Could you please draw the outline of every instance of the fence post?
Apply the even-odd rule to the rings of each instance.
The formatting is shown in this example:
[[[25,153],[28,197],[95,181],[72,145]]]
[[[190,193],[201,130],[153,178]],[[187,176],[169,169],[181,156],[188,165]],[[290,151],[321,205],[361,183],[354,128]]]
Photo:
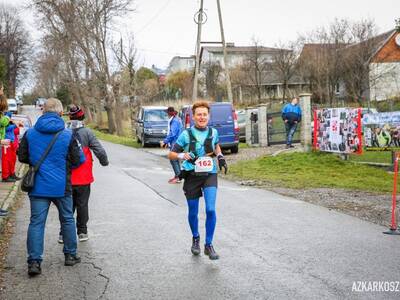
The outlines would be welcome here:
[[[301,132],[301,143],[306,153],[311,151],[312,142],[311,121],[311,94],[305,93],[299,95],[300,105],[302,111]]]
[[[268,145],[268,131],[267,112],[267,105],[260,105],[258,109],[258,117],[259,123],[258,127],[259,133],[259,145],[262,147],[267,147]]]
[[[249,146],[252,146],[252,130],[251,125],[252,127],[251,116],[251,111],[249,108],[246,112],[246,122],[245,131],[246,141]]]

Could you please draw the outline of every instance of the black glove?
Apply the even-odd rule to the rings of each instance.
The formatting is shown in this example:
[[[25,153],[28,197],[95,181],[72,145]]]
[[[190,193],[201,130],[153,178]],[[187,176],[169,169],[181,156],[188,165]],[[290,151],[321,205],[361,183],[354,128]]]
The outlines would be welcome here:
[[[222,168],[224,168],[224,174],[227,174],[228,168],[226,161],[223,155],[218,155],[218,158],[217,156],[219,168],[222,172]]]

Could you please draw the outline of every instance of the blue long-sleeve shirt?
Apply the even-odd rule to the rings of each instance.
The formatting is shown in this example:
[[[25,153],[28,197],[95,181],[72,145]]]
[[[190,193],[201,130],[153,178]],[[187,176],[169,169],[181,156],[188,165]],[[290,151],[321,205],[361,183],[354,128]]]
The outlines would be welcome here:
[[[163,140],[164,144],[166,144],[170,145],[170,148],[172,148],[182,131],[183,127],[181,120],[177,117],[175,115],[169,122],[169,131],[166,138]]]
[[[288,120],[289,123],[294,123],[295,121],[300,122],[301,120],[302,115],[301,108],[300,109],[299,105],[294,105],[290,103],[289,103],[285,105],[282,110],[282,116],[283,120]]]
[[[15,134],[14,131],[16,127],[16,125],[14,124],[9,124],[6,128],[6,132],[5,139],[9,139],[12,142],[14,142],[15,138]]]

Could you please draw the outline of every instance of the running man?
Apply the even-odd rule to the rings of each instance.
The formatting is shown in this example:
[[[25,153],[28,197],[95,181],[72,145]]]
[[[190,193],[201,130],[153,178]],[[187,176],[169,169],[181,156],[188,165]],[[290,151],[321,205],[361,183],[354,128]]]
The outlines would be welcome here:
[[[222,153],[219,143],[218,133],[216,129],[208,127],[210,107],[208,103],[202,101],[195,103],[192,107],[194,126],[182,132],[169,154],[169,159],[174,160],[178,159],[183,160],[181,177],[185,179],[183,188],[188,204],[188,219],[192,234],[192,244],[191,251],[193,255],[199,255],[201,251],[200,248],[200,236],[198,228],[198,220],[199,198],[204,195],[206,210],[206,234],[204,254],[209,256],[210,260],[218,260],[219,256],[214,249],[212,244],[216,223],[216,213],[215,209],[217,190],[217,168],[216,163],[213,157],[216,156],[221,171],[223,167],[226,175],[227,169],[227,164]]]

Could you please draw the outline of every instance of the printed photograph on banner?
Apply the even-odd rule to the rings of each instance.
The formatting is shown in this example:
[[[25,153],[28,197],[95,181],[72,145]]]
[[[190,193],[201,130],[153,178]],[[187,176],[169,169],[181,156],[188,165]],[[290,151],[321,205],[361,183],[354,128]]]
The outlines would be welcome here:
[[[324,152],[347,153],[345,154],[355,153],[359,154],[362,153],[361,115],[360,109],[346,108],[328,108],[315,111],[314,128],[314,148]]]
[[[365,147],[366,151],[396,151],[400,150],[400,111],[395,112],[380,113],[370,114],[365,114],[362,121],[364,130],[364,139]]]

